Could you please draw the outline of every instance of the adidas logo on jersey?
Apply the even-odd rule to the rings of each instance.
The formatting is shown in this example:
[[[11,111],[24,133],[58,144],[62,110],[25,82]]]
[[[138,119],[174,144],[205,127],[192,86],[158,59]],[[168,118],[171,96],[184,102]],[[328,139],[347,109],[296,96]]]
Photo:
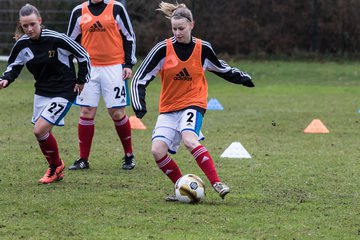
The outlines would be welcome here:
[[[103,28],[102,23],[101,25],[100,21],[97,21],[89,28],[89,32],[105,32],[106,30],[107,29]]]
[[[185,67],[184,69],[183,67],[182,71],[181,71],[177,74],[176,75],[174,78],[174,80],[190,81],[192,81],[192,78]]]

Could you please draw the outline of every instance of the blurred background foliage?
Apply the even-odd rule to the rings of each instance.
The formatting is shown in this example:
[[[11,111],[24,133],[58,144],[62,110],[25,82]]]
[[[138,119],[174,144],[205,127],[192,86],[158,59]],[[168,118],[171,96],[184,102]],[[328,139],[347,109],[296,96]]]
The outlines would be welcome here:
[[[233,57],[284,57],[303,56],[312,57],[317,56],[358,57],[360,48],[360,30],[359,26],[360,18],[359,12],[360,8],[360,1],[353,0],[239,0],[217,1],[213,0],[179,0],[178,3],[184,3],[193,11],[195,23],[194,35],[210,42],[216,52]],[[45,27],[65,33],[72,8],[84,1],[74,0],[35,0],[31,1],[21,0],[0,0],[0,21],[2,25],[2,30],[0,34],[0,54],[8,55],[14,42],[12,38],[18,16],[18,9],[29,1],[40,9]],[[137,56],[144,57],[152,47],[159,41],[172,35],[169,20],[156,10],[160,1],[138,0],[127,0],[126,4],[137,38]]]

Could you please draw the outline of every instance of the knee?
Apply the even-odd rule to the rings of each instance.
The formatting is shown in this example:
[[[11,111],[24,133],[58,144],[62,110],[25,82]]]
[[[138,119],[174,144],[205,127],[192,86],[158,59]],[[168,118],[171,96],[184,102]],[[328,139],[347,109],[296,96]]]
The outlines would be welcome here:
[[[154,145],[151,149],[151,152],[153,156],[155,159],[156,160],[157,160],[163,157],[162,152],[158,147],[154,147]]]
[[[153,144],[151,150],[151,152],[155,160],[158,160],[165,156],[167,153],[167,148],[161,145],[157,144]]]
[[[183,138],[183,142],[185,147],[190,151],[199,145],[199,141],[191,138]]]
[[[89,119],[94,119],[96,112],[97,108],[93,107],[81,107],[80,114],[81,117]]]
[[[39,127],[34,127],[33,132],[33,133],[37,139],[38,139],[42,138],[46,133],[47,135],[47,130],[43,129]]]
[[[108,111],[112,119],[116,120],[120,120],[121,119],[126,115],[125,108],[116,108],[114,109],[109,109]]]

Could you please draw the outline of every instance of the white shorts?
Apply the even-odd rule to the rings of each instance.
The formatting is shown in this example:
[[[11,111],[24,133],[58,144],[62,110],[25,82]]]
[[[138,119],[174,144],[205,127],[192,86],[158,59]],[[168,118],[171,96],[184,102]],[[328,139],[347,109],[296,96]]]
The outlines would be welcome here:
[[[205,138],[201,132],[203,117],[200,112],[199,112],[194,109],[187,109],[185,110],[168,113],[160,114],[157,119],[156,125],[154,131],[153,129],[152,141],[159,140],[164,142],[167,144],[170,153],[176,153],[180,145],[182,138],[181,133],[187,131],[193,132],[197,136],[199,140],[203,140]]]
[[[82,92],[77,98],[75,102],[76,105],[94,107],[98,107],[100,97],[102,94],[105,104],[106,108],[119,108],[131,105],[130,104],[130,100],[128,87],[127,80],[123,80],[123,68],[121,64],[116,65],[108,66],[91,66],[91,80],[85,84]]]
[[[32,119],[32,123],[35,124],[37,120],[41,117],[51,124],[59,126],[63,126],[64,124],[64,118],[71,106],[73,104],[66,99],[61,97],[54,97],[54,98],[35,95],[34,97],[33,114]]]

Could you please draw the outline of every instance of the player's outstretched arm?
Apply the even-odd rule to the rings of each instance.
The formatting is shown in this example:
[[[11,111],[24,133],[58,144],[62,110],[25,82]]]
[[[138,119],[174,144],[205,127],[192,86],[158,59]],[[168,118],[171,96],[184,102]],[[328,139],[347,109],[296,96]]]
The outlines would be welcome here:
[[[5,88],[8,84],[8,80],[0,79],[0,89],[1,89]]]

